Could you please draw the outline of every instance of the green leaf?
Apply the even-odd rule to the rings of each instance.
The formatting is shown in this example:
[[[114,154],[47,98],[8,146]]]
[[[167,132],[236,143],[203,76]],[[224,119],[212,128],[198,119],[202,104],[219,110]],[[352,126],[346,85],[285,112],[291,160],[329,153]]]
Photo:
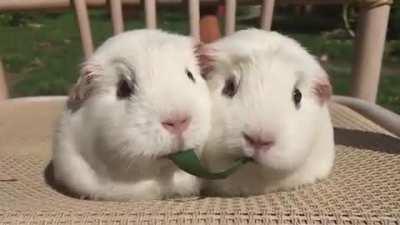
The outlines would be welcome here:
[[[244,157],[239,159],[235,161],[231,167],[223,171],[217,172],[211,172],[206,169],[202,166],[200,161],[196,154],[194,153],[194,149],[187,150],[172,154],[169,157],[179,168],[186,172],[195,176],[207,179],[224,179],[232,174],[239,168],[246,163],[253,160],[250,158]]]

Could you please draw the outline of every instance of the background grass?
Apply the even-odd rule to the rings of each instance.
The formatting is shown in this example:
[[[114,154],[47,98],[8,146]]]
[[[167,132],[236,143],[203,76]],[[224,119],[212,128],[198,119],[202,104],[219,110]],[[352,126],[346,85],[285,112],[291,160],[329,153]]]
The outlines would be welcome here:
[[[79,33],[76,26],[73,12],[68,11],[61,13],[44,13],[0,14],[0,54],[4,62],[12,97],[40,95],[62,95],[67,93],[70,87],[77,77],[77,69],[79,64],[83,59]],[[353,51],[351,38],[347,37],[341,30],[342,22],[338,13],[329,16],[316,14],[308,16],[295,16],[288,12],[276,16],[274,22],[274,29],[290,36],[301,42],[310,52],[318,57],[324,55],[330,58],[324,65],[331,76],[335,94],[348,95],[351,79],[351,64]],[[385,54],[378,98],[378,103],[400,114],[400,41],[395,37],[386,44]],[[188,34],[187,16],[179,10],[161,10],[159,18],[159,25],[163,29],[184,34]],[[100,10],[91,10],[93,36],[97,47],[112,34],[112,27],[106,11]],[[126,30],[144,28],[142,14],[137,14],[126,20]],[[257,20],[256,19],[238,20],[238,29],[258,26]]]

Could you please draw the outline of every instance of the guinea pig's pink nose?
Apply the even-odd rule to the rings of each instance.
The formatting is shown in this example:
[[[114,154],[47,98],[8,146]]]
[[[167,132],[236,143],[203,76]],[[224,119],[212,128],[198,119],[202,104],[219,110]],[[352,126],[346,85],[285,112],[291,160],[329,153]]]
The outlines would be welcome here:
[[[273,138],[269,137],[253,136],[251,136],[243,132],[243,136],[247,144],[251,146],[254,150],[260,150],[265,151],[271,148],[274,143]]]
[[[186,116],[175,116],[173,117],[168,119],[161,122],[162,126],[168,131],[172,134],[177,135],[181,135],[188,127],[190,123],[190,117]]]

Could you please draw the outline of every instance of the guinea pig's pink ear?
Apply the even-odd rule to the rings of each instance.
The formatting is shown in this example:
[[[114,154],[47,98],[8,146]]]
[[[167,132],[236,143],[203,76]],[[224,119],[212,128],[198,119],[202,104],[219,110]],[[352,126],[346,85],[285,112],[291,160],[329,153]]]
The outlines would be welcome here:
[[[332,87],[330,83],[329,78],[325,71],[323,71],[323,75],[316,79],[314,85],[314,89],[315,93],[318,98],[320,104],[322,105],[330,99],[332,94]]]
[[[201,70],[201,74],[205,80],[211,79],[210,78],[210,72],[214,69],[214,65],[215,61],[214,56],[215,50],[205,44],[201,43],[199,43],[195,45],[195,54],[197,58]]]
[[[80,75],[77,81],[73,87],[72,88],[69,94],[68,103],[69,106],[73,106],[75,108],[80,105],[89,97],[92,92],[94,87],[93,83],[96,78],[101,74],[102,68],[100,65],[93,62],[87,62],[83,64],[80,71]]]

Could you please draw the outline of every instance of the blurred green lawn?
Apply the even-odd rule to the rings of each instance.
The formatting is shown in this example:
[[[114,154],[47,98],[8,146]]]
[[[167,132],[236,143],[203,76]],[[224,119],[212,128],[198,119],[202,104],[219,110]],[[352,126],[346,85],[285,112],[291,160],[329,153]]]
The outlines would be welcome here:
[[[3,59],[12,96],[53,95],[63,95],[67,93],[70,87],[77,77],[78,64],[83,60],[79,34],[75,22],[74,14],[70,12],[63,13],[32,13],[26,14],[29,18],[29,23],[23,25],[13,26],[9,24],[0,24],[0,55]],[[352,53],[352,40],[345,38],[330,38],[325,33],[335,27],[326,27],[324,21],[315,18],[309,19],[302,17],[288,19],[277,19],[274,25],[274,29],[290,36],[301,42],[309,51],[317,56],[328,55],[329,59],[326,68],[332,79],[335,93],[345,95],[349,93]],[[400,114],[400,40],[392,40],[387,43],[379,92],[378,103]],[[92,28],[96,46],[100,44],[113,33],[110,21],[106,12],[101,10],[91,10]],[[187,34],[188,30],[186,15],[180,13],[162,10],[159,19],[160,27],[167,30]],[[126,21],[126,30],[144,28],[143,19],[139,18],[131,18]],[[238,28],[257,26],[257,22],[253,20],[238,21]],[[340,18],[330,22],[340,27]],[[291,25],[296,20],[296,26]]]

